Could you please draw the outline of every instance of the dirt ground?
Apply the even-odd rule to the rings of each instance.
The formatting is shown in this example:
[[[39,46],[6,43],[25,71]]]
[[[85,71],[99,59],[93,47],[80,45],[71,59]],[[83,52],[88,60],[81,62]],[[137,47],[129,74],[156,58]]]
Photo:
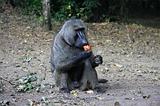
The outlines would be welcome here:
[[[131,24],[119,23],[112,23],[108,22],[102,23],[88,23],[88,34],[89,40],[92,45],[93,50],[94,54],[99,54],[103,56],[104,63],[96,68],[99,78],[103,78],[108,80],[108,82],[104,84],[100,84],[99,89],[87,91],[83,91],[75,90],[70,93],[72,94],[62,94],[58,92],[58,88],[54,86],[54,82],[50,68],[49,61],[50,49],[52,38],[58,31],[63,24],[53,23],[53,30],[49,32],[45,31],[40,27],[39,28],[39,23],[35,23],[35,20],[30,17],[22,17],[15,15],[0,14],[0,106],[76,106],[74,105],[81,106],[160,106],[160,28],[156,27],[144,26],[140,24],[130,23]],[[19,91],[17,87],[21,87],[17,81],[25,76],[33,74],[36,76],[36,80],[31,83],[26,83],[35,86],[33,87],[29,86],[25,91]]]

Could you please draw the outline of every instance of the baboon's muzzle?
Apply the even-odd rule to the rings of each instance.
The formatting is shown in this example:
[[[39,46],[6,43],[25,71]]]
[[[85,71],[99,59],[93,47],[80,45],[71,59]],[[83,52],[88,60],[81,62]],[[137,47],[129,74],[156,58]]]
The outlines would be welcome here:
[[[88,40],[87,40],[84,32],[82,31],[77,31],[76,33],[78,38],[76,40],[75,46],[79,48],[83,48],[83,46],[88,45]]]

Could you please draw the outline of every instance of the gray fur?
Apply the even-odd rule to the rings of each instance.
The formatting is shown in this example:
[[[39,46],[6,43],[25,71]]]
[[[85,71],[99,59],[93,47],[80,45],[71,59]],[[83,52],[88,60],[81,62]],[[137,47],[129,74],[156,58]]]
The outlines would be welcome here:
[[[82,77],[80,81],[81,85],[80,89],[84,90],[88,88],[94,89],[96,86],[98,82],[97,73],[94,67],[93,68],[89,57],[88,59],[84,59],[76,62],[72,60],[77,59],[78,59],[78,55],[80,57],[82,52],[85,52],[82,50],[74,47],[75,42],[74,37],[76,34],[75,30],[84,28],[83,29],[86,31],[86,27],[83,21],[79,19],[72,19],[67,21],[66,21],[59,32],[56,36],[52,45],[51,52],[51,69],[53,73],[54,71],[54,76],[56,83],[56,85],[60,87],[63,86],[68,87],[66,88],[72,89],[71,83],[72,83],[70,76],[73,76],[69,74],[71,73],[65,73],[62,71],[66,70],[70,70],[71,72],[75,72],[82,66],[84,66],[84,69],[79,71],[81,71],[82,75]],[[72,70],[72,67],[75,67],[75,64],[73,63],[77,63],[76,64],[77,70]],[[66,79],[67,79],[67,81],[63,81]],[[93,54],[92,55],[93,57]]]

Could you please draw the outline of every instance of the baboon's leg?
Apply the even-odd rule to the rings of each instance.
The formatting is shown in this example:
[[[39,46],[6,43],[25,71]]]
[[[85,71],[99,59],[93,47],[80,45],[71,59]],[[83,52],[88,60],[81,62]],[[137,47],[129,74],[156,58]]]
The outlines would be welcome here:
[[[60,86],[60,82],[61,74],[58,72],[60,71],[54,70],[54,74],[53,75],[56,86]]]
[[[68,86],[68,73],[61,73],[60,84],[60,91],[65,92],[66,92],[66,93],[70,91],[69,87]]]
[[[85,62],[85,65],[83,74],[81,82],[82,86],[81,84],[81,90],[94,89],[96,87],[98,83],[98,79],[96,70],[94,68],[93,69],[91,64],[88,58]]]

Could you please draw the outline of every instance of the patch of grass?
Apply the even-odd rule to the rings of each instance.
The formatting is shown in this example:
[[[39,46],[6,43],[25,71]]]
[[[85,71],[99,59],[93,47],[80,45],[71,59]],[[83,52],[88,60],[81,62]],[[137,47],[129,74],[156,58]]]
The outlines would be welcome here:
[[[37,78],[35,73],[30,73],[29,75],[22,77],[18,79],[17,80],[16,90],[19,92],[23,92],[30,91],[35,88],[35,86],[32,82],[38,81],[37,80]]]

